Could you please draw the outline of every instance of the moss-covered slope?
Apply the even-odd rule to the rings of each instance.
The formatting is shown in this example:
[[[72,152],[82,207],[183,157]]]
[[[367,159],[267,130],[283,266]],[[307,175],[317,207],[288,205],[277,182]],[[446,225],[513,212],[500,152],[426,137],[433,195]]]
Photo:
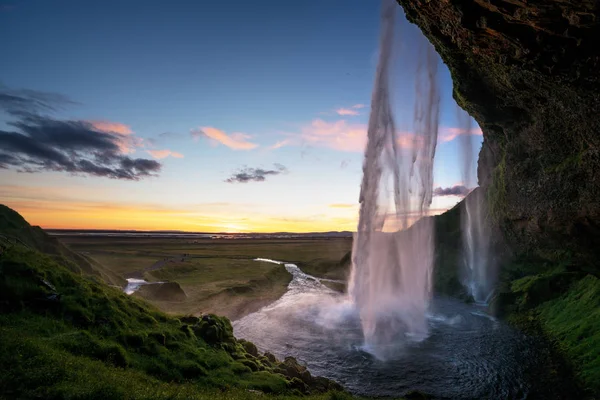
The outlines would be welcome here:
[[[32,226],[19,214],[15,211],[4,205],[0,204],[0,248],[9,246],[15,243],[24,245],[43,253],[50,255],[68,265],[74,270],[81,270],[84,274],[96,276],[108,283],[119,286],[124,286],[127,282],[122,278],[93,260],[73,251],[63,244],[57,239],[49,235],[38,226]]]

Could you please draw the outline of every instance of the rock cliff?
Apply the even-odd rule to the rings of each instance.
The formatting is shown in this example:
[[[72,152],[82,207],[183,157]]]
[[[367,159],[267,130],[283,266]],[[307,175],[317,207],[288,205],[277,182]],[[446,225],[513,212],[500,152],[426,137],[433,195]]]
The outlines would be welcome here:
[[[554,260],[568,260],[597,273],[600,254],[600,4],[593,0],[399,0],[410,21],[418,25],[434,46],[451,71],[454,83],[454,99],[478,121],[483,131],[484,143],[479,157],[478,176],[480,185],[486,189],[491,212],[512,248],[519,253]]]

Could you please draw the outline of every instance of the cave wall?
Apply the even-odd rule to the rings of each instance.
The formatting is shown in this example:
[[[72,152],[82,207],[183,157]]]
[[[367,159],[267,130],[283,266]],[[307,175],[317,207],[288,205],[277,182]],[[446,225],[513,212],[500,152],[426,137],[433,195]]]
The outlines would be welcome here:
[[[418,26],[433,44],[453,76],[455,101],[477,120],[483,130],[484,141],[480,154],[478,168],[479,185],[486,189],[491,216],[503,233],[507,242],[516,253],[558,261],[567,260],[597,272],[600,256],[600,1],[583,0],[398,0],[410,21]]]

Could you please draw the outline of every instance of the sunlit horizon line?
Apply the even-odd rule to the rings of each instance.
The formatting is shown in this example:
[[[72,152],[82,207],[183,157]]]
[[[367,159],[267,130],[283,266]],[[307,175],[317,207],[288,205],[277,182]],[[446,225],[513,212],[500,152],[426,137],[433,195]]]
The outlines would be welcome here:
[[[202,234],[225,234],[230,235],[243,234],[295,234],[328,233],[336,232],[337,233],[342,233],[346,232],[354,234],[358,233],[358,230],[338,229],[330,229],[322,230],[318,229],[312,230],[278,230],[274,231],[270,230],[257,230],[241,229],[232,231],[222,230],[215,230],[195,231],[176,229],[147,229],[125,228],[85,228],[63,227],[47,227],[39,225],[44,231],[63,231],[86,232],[124,232],[147,233],[159,233]],[[440,215],[450,210],[452,207],[445,209],[434,209],[418,218],[407,217],[410,221],[408,227],[404,229],[390,230],[382,230],[383,233],[388,233],[399,232],[409,228],[420,220],[420,219]]]

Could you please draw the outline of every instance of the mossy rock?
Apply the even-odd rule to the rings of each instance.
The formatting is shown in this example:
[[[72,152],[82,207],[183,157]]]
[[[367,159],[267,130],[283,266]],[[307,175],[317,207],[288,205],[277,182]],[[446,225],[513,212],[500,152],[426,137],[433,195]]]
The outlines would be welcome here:
[[[255,357],[259,357],[259,353],[257,347],[251,342],[247,341],[243,339],[238,340],[238,342],[243,346],[244,350],[249,354]]]
[[[233,334],[233,329],[230,322],[227,318],[211,314],[209,315],[204,315],[199,323],[193,327],[194,334],[204,340],[208,343],[214,345],[225,343],[230,344],[235,344],[236,340]]]

